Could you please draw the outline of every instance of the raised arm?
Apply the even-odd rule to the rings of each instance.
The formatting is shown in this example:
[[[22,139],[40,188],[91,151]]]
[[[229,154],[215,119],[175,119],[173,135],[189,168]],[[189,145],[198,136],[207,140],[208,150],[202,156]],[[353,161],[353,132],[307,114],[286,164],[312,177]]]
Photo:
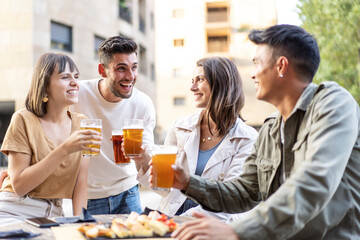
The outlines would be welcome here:
[[[19,152],[9,151],[9,160],[8,171],[13,189],[18,196],[23,196],[38,186],[49,177],[54,170],[59,166],[63,159],[73,152],[82,150],[83,149],[90,149],[85,146],[91,143],[98,143],[101,139],[101,138],[98,132],[91,130],[83,130],[81,131],[76,131],[63,143],[54,149],[52,152],[35,164],[30,165],[31,155]],[[97,139],[97,141],[89,140],[91,139]],[[95,148],[90,150],[98,151]]]
[[[327,91],[318,101],[313,110],[314,116],[306,127],[308,131],[305,142],[300,138],[294,146],[296,166],[292,174],[279,189],[266,200],[262,202],[254,209],[245,215],[246,217],[232,224],[237,234],[245,239],[254,239],[261,236],[268,236],[273,239],[286,238],[298,232],[313,219],[327,213],[329,217],[323,216],[324,220],[330,218],[333,223],[337,218],[341,219],[341,214],[336,214],[335,208],[340,212],[344,211],[340,203],[336,207],[329,204],[336,194],[341,195],[338,191],[342,191],[344,186],[340,185],[351,154],[358,137],[359,121],[359,111],[355,101],[345,91],[335,90],[323,90]],[[245,169],[245,173],[242,177],[223,184],[209,181],[205,182],[192,177],[186,193],[194,197],[202,204],[212,209],[227,210],[226,205],[233,205],[232,210],[239,208],[251,195],[243,191],[245,184],[253,182],[246,173],[251,171]],[[354,160],[350,160],[355,167],[359,167]],[[246,167],[250,167],[247,162]],[[322,212],[326,208],[327,212]]]

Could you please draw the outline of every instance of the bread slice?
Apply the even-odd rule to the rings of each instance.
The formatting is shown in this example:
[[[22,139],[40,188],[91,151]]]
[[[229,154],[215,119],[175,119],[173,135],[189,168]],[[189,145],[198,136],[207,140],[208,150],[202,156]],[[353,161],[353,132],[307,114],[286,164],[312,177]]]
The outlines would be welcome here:
[[[116,236],[120,238],[131,237],[133,236],[132,232],[127,229],[123,223],[124,222],[120,219],[113,219],[111,226],[111,230],[116,234]]]
[[[163,223],[159,221],[155,220],[150,220],[146,222],[145,223],[145,227],[149,228],[150,229],[156,234],[160,236],[164,236],[169,230],[169,227]]]
[[[132,233],[134,237],[152,237],[153,235],[153,231],[151,229],[147,228],[143,225],[140,223],[135,222],[131,227],[130,230]]]

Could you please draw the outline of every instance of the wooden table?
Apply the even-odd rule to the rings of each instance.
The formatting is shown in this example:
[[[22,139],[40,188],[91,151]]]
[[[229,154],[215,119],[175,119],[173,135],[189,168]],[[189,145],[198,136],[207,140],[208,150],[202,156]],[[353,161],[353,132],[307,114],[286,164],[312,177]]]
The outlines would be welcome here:
[[[34,238],[29,238],[32,240],[47,240],[51,239],[62,240],[78,240],[76,239],[82,240],[86,239],[81,233],[77,231],[77,227],[84,223],[62,224],[58,227],[46,228],[39,228],[25,222],[20,223],[3,226],[0,226],[0,231],[4,231],[17,230],[21,229],[27,232],[37,233],[41,233],[41,235]],[[115,218],[122,218],[125,220],[128,216],[128,214],[117,214],[115,215],[94,215],[95,219],[99,222],[107,223],[111,222]],[[174,220],[179,224],[192,218],[191,217],[174,216]],[[168,240],[173,238],[150,238],[152,240]],[[141,240],[140,238],[136,238],[136,240]],[[149,240],[149,238],[144,238],[144,239]]]

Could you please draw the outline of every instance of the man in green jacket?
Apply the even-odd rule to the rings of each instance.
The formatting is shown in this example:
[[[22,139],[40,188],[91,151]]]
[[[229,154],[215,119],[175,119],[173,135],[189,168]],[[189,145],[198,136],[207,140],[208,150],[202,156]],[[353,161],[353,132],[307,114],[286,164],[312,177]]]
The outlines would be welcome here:
[[[300,27],[288,25],[276,25],[262,31],[254,30],[249,35],[249,39],[258,46],[254,59],[255,69],[252,77],[255,82],[257,98],[273,104],[279,111],[267,118],[260,131],[252,153],[245,162],[243,174],[236,179],[225,182],[218,182],[210,179],[206,180],[194,175],[190,175],[174,165],[175,175],[173,187],[177,188],[198,202],[206,209],[217,212],[244,213],[241,219],[228,225],[209,216],[194,214],[198,219],[188,222],[172,234],[176,239],[273,239],[360,239],[360,117],[359,106],[350,94],[334,82],[325,82],[318,86],[311,83],[320,63],[319,50],[315,39]]]

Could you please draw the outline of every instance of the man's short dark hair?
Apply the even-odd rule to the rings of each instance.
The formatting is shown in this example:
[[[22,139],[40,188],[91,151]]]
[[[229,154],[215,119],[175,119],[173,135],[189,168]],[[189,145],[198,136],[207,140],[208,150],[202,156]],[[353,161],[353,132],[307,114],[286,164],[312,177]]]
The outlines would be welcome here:
[[[320,64],[320,55],[317,43],[314,37],[308,33],[303,28],[296,26],[283,24],[285,25],[278,25],[272,26],[264,30],[255,30],[251,31],[248,37],[254,44],[266,44],[273,48],[273,57],[276,58],[284,55],[294,67],[297,73],[306,74],[312,80]]]
[[[123,36],[112,36],[114,37],[110,37],[103,41],[101,45],[99,46],[98,53],[100,63],[104,65],[106,67],[108,67],[108,64],[112,61],[114,53],[115,54],[120,53],[129,54],[136,53],[137,47],[137,43],[132,40]]]

